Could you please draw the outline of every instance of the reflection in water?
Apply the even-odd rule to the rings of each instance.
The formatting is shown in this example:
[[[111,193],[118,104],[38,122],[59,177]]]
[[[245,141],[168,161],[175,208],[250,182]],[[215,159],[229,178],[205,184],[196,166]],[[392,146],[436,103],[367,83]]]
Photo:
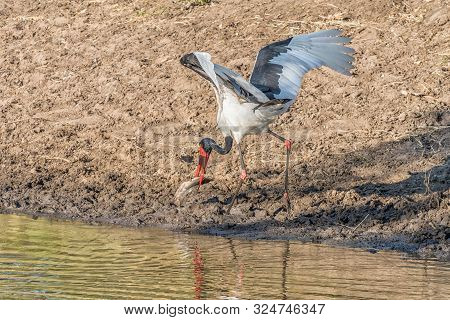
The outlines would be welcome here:
[[[194,262],[194,266],[195,288],[195,299],[201,299],[203,280],[204,279],[203,272],[203,267],[204,269],[203,261],[200,250],[197,244],[195,246],[193,264]]]
[[[235,248],[234,241],[237,241],[230,238],[228,238],[227,241],[229,245],[231,255],[234,267],[237,269],[236,274],[235,289],[231,292],[233,293],[233,297],[240,297],[240,291],[241,293],[244,277],[245,266],[243,262],[238,259],[238,255]]]
[[[106,226],[92,226],[75,223],[50,221],[43,219],[34,220],[24,216],[0,215],[0,299],[170,299],[232,299],[236,298],[255,299],[311,299],[360,298],[397,299],[450,298],[450,263],[408,259],[397,253],[387,252],[372,254],[363,250],[339,248],[285,241],[251,241],[174,233],[156,229],[135,229]]]
[[[287,270],[289,255],[290,244],[289,241],[286,241],[285,244],[285,249],[283,253],[282,260],[282,274],[281,272],[282,280],[282,299],[287,299],[287,289],[286,284]]]

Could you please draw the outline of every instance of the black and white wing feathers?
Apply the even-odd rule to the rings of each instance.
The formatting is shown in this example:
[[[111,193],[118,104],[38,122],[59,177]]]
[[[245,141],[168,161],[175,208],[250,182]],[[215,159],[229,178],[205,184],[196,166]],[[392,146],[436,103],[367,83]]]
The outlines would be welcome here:
[[[300,89],[303,76],[309,71],[322,66],[326,66],[344,75],[351,75],[350,71],[352,67],[354,49],[344,46],[352,39],[340,36],[341,30],[326,30],[297,36],[288,39],[270,44],[259,51],[250,80],[246,80],[239,74],[227,68],[212,62],[210,54],[205,52],[196,52],[185,55],[180,60],[183,65],[193,70],[209,81],[213,85],[219,100],[224,96],[224,92],[232,93],[245,102],[256,104],[254,111],[261,116],[268,119],[286,112],[295,100]]]
[[[183,56],[180,61],[183,65],[193,70],[209,81],[213,86],[217,94],[220,96],[224,94],[223,90],[228,90],[244,101],[258,104],[263,103],[268,101],[267,96],[237,73],[232,70],[217,64],[212,63],[210,54],[205,52],[195,52]]]
[[[350,70],[352,67],[354,49],[342,45],[351,41],[351,38],[340,37],[341,30],[325,30],[304,35],[295,36],[286,40],[273,43],[261,49],[258,54],[256,62],[249,82],[263,92],[270,100],[275,99],[286,99],[295,100],[298,94],[303,76],[309,71],[322,66],[326,66],[336,71],[345,75],[351,75]]]

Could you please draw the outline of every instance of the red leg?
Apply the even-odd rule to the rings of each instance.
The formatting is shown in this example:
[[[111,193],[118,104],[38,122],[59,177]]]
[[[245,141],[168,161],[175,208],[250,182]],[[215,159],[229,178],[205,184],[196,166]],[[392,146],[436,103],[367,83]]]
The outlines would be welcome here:
[[[286,150],[286,162],[285,169],[284,192],[283,197],[286,204],[286,209],[289,215],[290,212],[291,206],[289,195],[288,186],[288,178],[289,160],[290,154],[292,147],[293,141],[285,138],[269,130],[268,132],[275,137],[284,143]]]

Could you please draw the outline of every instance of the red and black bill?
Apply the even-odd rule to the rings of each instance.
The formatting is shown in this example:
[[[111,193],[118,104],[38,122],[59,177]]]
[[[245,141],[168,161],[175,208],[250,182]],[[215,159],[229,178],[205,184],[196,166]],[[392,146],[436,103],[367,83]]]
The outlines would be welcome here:
[[[206,152],[202,146],[200,146],[199,149],[199,160],[198,165],[195,172],[194,176],[200,178],[199,181],[199,187],[202,185],[206,171],[207,162],[208,162],[210,154]]]

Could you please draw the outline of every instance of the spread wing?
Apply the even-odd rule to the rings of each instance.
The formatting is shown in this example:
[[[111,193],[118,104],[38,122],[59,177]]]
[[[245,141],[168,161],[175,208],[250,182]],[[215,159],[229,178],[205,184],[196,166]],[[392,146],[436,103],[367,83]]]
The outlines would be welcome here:
[[[214,64],[214,70],[217,76],[224,86],[231,90],[238,96],[248,102],[258,103],[263,103],[269,100],[260,90],[251,84],[240,75],[232,70],[217,64]]]
[[[223,95],[223,91],[228,89],[237,96],[245,101],[258,104],[266,102],[269,100],[267,96],[237,73],[227,68],[217,64],[212,63],[210,54],[205,52],[195,52],[183,56],[180,61],[183,65],[191,69],[209,81],[213,86],[219,96]]]
[[[336,71],[345,75],[351,75],[350,70],[352,66],[354,50],[343,45],[352,39],[345,37],[340,37],[341,30],[325,30],[308,34],[296,36],[285,40],[273,43],[261,49],[258,54],[250,80],[250,83],[266,95],[270,100],[277,99],[289,99],[293,101],[289,105],[295,100],[300,89],[303,76],[310,70],[323,66],[326,66]]]

